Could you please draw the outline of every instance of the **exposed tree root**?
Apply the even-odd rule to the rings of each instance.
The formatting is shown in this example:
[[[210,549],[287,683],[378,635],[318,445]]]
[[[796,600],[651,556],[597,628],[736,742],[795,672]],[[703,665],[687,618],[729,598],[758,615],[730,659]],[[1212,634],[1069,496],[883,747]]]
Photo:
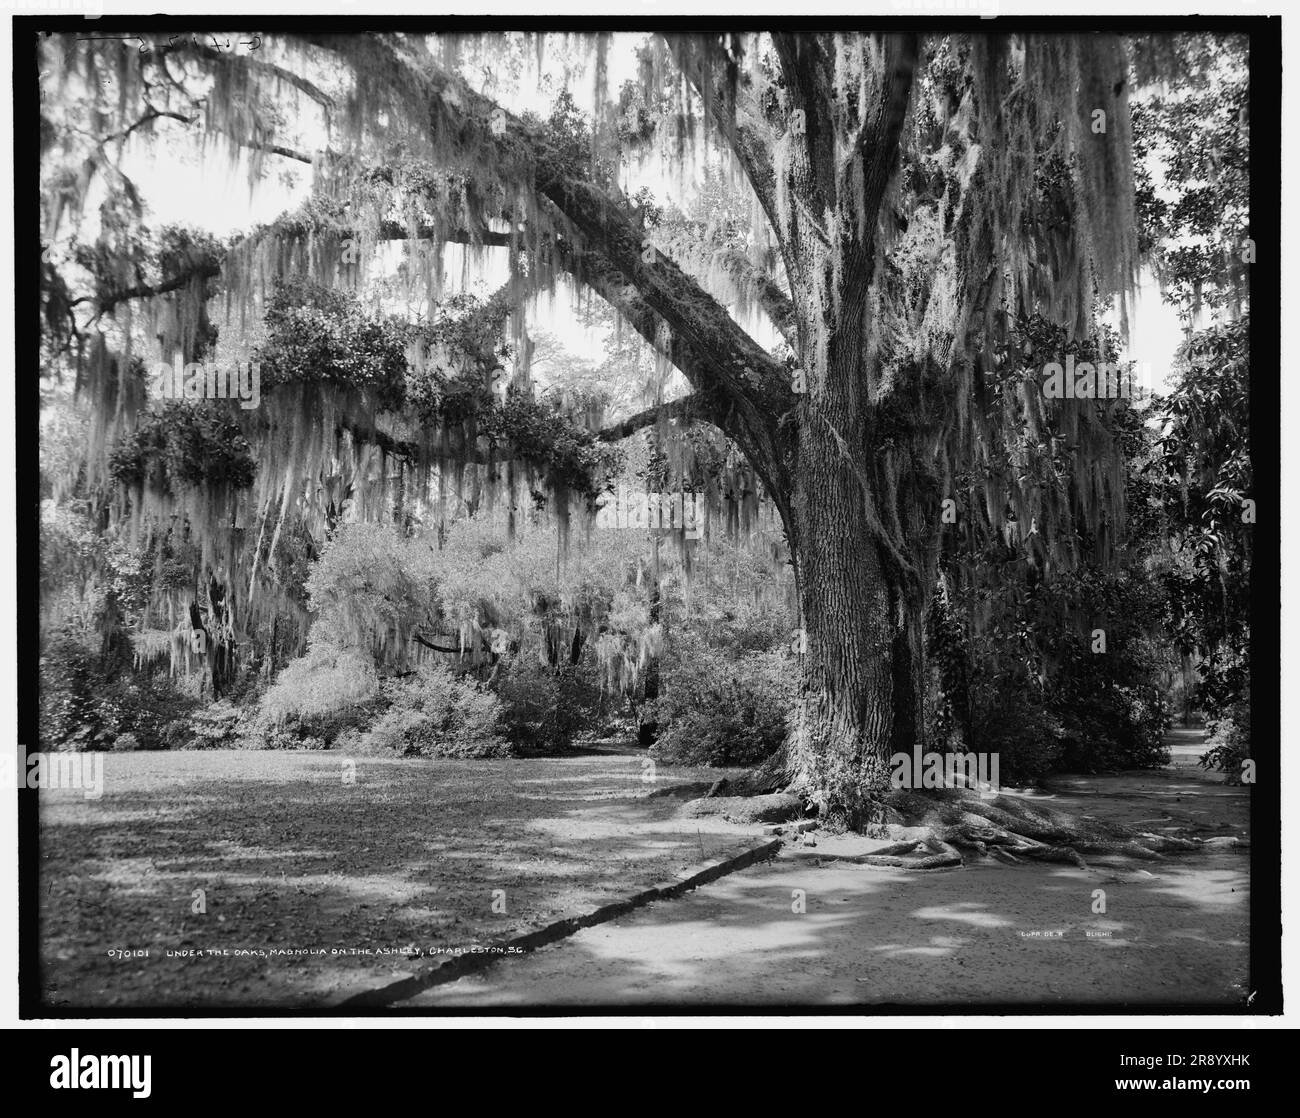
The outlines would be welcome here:
[[[1203,840],[1132,829],[1025,802],[1012,796],[984,796],[958,788],[928,791],[895,791],[873,799],[862,820],[846,821],[870,836],[900,840],[878,851],[851,859],[858,864],[924,870],[963,865],[969,856],[992,857],[1009,864],[1037,861],[1086,867],[1085,855],[1122,856],[1150,861],[1161,859],[1166,853],[1199,849]],[[764,773],[752,783],[764,788],[773,774]]]
[[[859,864],[925,870],[955,867],[964,865],[964,858],[955,847],[937,837],[922,841],[900,843],[869,855],[858,856],[850,860]],[[922,846],[927,853],[919,857],[909,858],[900,856]]]

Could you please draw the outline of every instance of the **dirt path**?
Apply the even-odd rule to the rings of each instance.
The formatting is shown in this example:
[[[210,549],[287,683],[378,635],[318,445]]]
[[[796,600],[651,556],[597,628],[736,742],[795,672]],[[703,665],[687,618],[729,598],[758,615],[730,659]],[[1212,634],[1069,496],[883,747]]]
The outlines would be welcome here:
[[[1235,1007],[1247,997],[1249,861],[1242,849],[1216,847],[1155,862],[1093,858],[1086,870],[1068,866],[981,864],[931,873],[868,868],[834,859],[872,849],[867,839],[815,837],[816,846],[791,843],[775,861],[737,873],[675,901],[662,902],[519,959],[500,962],[485,972],[429,989],[396,1008],[627,1004],[668,1005],[784,1004],[788,1005],[1050,1003],[1149,1006],[1164,1003]],[[1160,831],[1191,827],[1204,836],[1247,837],[1248,792],[1196,767],[1202,735],[1182,731],[1171,736],[1173,763],[1165,771],[1059,779],[1049,794],[1031,797],[1063,809]],[[1094,911],[1104,890],[1105,912]]]

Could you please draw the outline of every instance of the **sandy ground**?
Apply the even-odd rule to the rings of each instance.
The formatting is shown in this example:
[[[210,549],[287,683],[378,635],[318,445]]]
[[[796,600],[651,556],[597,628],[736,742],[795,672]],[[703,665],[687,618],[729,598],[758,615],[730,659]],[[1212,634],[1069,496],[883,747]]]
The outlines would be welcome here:
[[[676,900],[656,903],[623,919],[588,929],[526,957],[499,962],[484,972],[427,989],[396,1009],[557,1005],[871,1005],[1090,1004],[1109,1007],[1191,1004],[1220,1008],[1238,1006],[1247,998],[1249,851],[1218,847],[1150,862],[1092,858],[1088,869],[1046,864],[1014,866],[991,862],[925,873],[863,867],[834,859],[873,848],[867,839],[813,835],[815,846],[791,842],[776,860],[739,872]],[[1161,831],[1189,828],[1201,835],[1247,837],[1249,789],[1228,786],[1195,764],[1204,747],[1198,734],[1175,733],[1172,765],[1163,771],[1058,779],[1048,793],[1030,797],[1073,812]],[[1097,912],[1096,890],[1104,890],[1105,912]]]

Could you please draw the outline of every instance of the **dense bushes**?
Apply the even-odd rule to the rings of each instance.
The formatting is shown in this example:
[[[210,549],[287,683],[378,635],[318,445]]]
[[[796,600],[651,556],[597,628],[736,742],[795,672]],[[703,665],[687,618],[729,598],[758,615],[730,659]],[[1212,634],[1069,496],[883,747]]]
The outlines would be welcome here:
[[[534,656],[516,656],[501,672],[495,689],[502,705],[503,729],[516,755],[536,755],[560,752],[570,747],[577,733],[594,727],[602,718],[606,707],[596,680],[596,667],[588,645],[577,664],[564,664],[556,668],[544,665]]]
[[[970,749],[998,755],[1000,783],[1010,786],[1034,785],[1061,765],[1063,729],[1060,722],[1045,706],[1038,697],[1020,686],[1005,685],[999,688],[977,692],[973,697]]]
[[[117,670],[116,662],[90,650],[84,639],[65,633],[56,633],[45,643],[40,662],[40,746],[45,750],[156,749],[168,747],[167,730],[169,723],[189,717],[198,705],[196,700],[178,691],[169,679]]]
[[[961,602],[966,617],[983,608],[989,615],[987,622],[969,637],[965,628],[947,639],[959,641],[967,663],[971,722],[968,745],[976,751],[1000,753],[1000,778],[1007,784],[1033,783],[1054,770],[1097,772],[1153,766],[1168,762],[1162,738],[1170,723],[1169,703],[1162,683],[1174,667],[1171,652],[1146,634],[1154,628],[1163,602],[1150,583],[1127,574],[1107,575],[1087,569],[1059,575],[1053,586],[1039,585],[1029,590],[1007,586]]]
[[[1224,715],[1209,724],[1210,735],[1207,752],[1198,761],[1202,767],[1225,773],[1229,783],[1240,783],[1243,769],[1242,762],[1252,756],[1250,733],[1251,724],[1249,686],[1241,697],[1227,709]]]
[[[386,684],[388,707],[369,732],[356,738],[357,748],[363,752],[395,752],[400,755],[471,758],[503,756],[509,751],[503,732],[503,708],[496,695],[467,676],[457,676],[440,664],[424,663],[410,675]]]
[[[330,747],[341,734],[367,724],[373,718],[380,685],[379,677],[370,659],[354,651],[314,642],[306,656],[292,662],[282,671],[239,731],[237,744],[245,748],[296,749],[322,749]],[[212,748],[232,743],[227,735],[235,728],[213,724],[207,737]]]
[[[325,749],[431,757],[496,757],[508,752],[504,710],[497,696],[469,675],[454,673],[444,665],[424,662],[411,672],[381,680],[368,656],[321,644],[282,671],[238,736],[238,744],[246,748]],[[216,740],[220,726],[228,735],[236,732],[234,724],[224,720],[209,732],[212,746],[236,742]]]
[[[1063,728],[1063,768],[1078,772],[1098,772],[1159,766],[1168,762],[1169,755],[1162,738],[1170,723],[1169,707],[1165,696],[1155,683],[1141,682],[1123,684],[1111,679],[1109,685],[1089,694],[1072,696],[1066,704],[1058,700],[1057,704]]]
[[[289,720],[303,721],[332,715],[344,708],[361,704],[374,697],[378,688],[378,675],[369,659],[354,651],[314,644],[306,657],[292,662],[284,669],[261,701],[262,715],[269,722],[281,724]]]
[[[781,651],[749,652],[736,657],[687,635],[675,639],[662,665],[660,696],[648,705],[647,716],[659,721],[660,735],[652,748],[652,756],[670,763],[726,766],[755,764],[769,757],[784,742],[787,713],[793,708],[797,686],[797,668],[792,659]]]

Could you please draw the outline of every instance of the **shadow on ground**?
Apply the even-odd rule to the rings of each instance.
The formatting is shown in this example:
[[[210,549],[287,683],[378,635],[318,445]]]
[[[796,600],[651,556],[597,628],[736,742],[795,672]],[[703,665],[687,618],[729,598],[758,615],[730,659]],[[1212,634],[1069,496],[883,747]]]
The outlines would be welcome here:
[[[647,769],[641,750],[608,749],[556,760],[416,761],[355,758],[355,783],[337,755],[241,752],[108,755],[104,798],[90,801],[74,790],[41,792],[42,979],[47,1005],[83,1008],[321,1007],[431,968],[431,958],[406,958],[399,949],[443,950],[485,944],[634,893],[691,865],[751,845],[761,828],[679,816],[682,800],[721,775],[717,770]],[[1091,859],[1088,867],[978,863],[956,870],[920,874],[835,861],[867,840],[815,834],[789,843],[779,858],[457,981],[431,987],[395,1009],[603,1005],[909,1005],[1050,1004],[1238,1006],[1247,994],[1248,858],[1238,849],[1208,849],[1155,862]],[[1202,837],[1247,835],[1248,792],[1196,767],[1201,739],[1174,740],[1173,763],[1163,771],[1063,778],[1030,798],[1080,815]],[[114,949],[150,954],[115,960]]]
[[[774,862],[734,874],[674,902],[658,903],[615,922],[588,929],[525,958],[500,962],[485,972],[428,989],[397,1009],[624,1004],[664,1007],[695,1005],[1049,1005],[1239,1007],[1247,996],[1249,858],[1239,849],[1208,849],[1155,862],[1091,858],[1088,867],[983,863],[932,873],[870,868],[833,860],[863,840],[819,837],[814,847],[791,843]],[[1032,799],[1064,810],[1155,831],[1246,837],[1249,792],[1195,766],[1204,745],[1197,739],[1174,742],[1173,763],[1163,771],[1065,778]]]
[[[498,761],[352,760],[327,753],[204,752],[107,755],[104,797],[91,801],[73,789],[41,793],[41,892],[42,984],[47,1004],[73,1006],[321,1005],[410,973],[420,960],[404,958],[401,949],[445,950],[489,943],[671,878],[684,867],[750,845],[759,829],[675,818],[681,800],[650,793],[717,778],[714,770],[647,768],[642,751],[607,749],[564,758]],[[114,950],[150,952],[147,956],[113,959]]]

